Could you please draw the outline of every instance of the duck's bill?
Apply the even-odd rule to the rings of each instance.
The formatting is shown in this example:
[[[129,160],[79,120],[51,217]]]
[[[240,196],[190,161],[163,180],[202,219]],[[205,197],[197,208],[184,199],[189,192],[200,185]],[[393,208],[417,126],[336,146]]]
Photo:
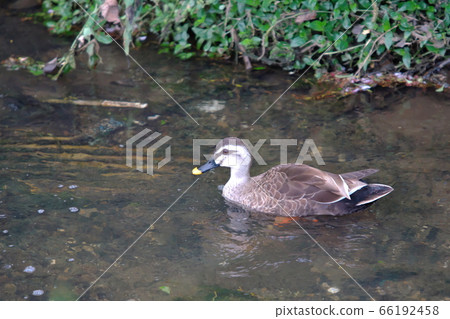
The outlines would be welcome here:
[[[219,166],[219,165],[212,159],[206,163],[198,168],[197,167],[192,170],[192,174],[195,175],[199,175],[208,171]]]

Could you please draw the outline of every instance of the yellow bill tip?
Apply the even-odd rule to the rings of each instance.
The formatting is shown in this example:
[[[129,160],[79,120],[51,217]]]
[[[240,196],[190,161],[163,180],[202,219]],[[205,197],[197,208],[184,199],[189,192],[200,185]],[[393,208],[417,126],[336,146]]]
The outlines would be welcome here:
[[[203,173],[196,167],[192,170],[192,174],[195,175],[200,175]]]

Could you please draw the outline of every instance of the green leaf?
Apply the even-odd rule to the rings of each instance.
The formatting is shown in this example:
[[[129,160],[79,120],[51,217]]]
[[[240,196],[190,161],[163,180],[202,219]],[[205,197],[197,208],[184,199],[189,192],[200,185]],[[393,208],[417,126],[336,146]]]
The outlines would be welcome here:
[[[306,56],[304,57],[303,58],[303,62],[307,65],[312,65],[314,63],[314,59],[313,61],[310,57]]]
[[[94,34],[95,39],[99,42],[106,45],[112,43],[113,41],[112,37],[108,35],[103,33],[104,32],[98,32]]]
[[[378,45],[376,52],[378,56],[382,54],[386,49],[386,46],[384,45],[380,45],[379,47]]]
[[[87,39],[91,38],[90,37],[93,33],[93,31],[91,27],[84,27],[82,32],[84,37]]]
[[[124,2],[127,9],[129,7],[136,1],[132,0],[124,0]]]
[[[100,57],[98,55],[94,54],[93,55],[89,57],[88,62],[88,67],[91,69],[97,68],[96,67],[100,61]]]
[[[28,69],[30,73],[36,76],[42,75],[44,73],[42,69],[34,68],[30,68]]]
[[[86,50],[86,52],[90,58],[91,57],[94,55],[95,49],[95,45],[92,41],[87,47]]]
[[[407,11],[411,12],[414,11],[419,8],[419,5],[414,1],[406,1],[408,2],[403,2],[399,7],[398,11]]]
[[[357,42],[361,42],[366,39],[367,35],[367,34],[360,33],[357,37]]]
[[[392,31],[390,31],[386,33],[384,37],[384,42],[387,49],[389,50],[392,45],[393,41],[393,35]]]
[[[441,86],[441,87],[435,90],[435,91],[439,93],[444,91],[444,86]]]
[[[290,43],[291,47],[293,47],[293,48],[302,46],[306,41],[302,38],[300,37],[296,37],[292,39]]]
[[[403,55],[402,60],[406,68],[408,69],[410,68],[411,58],[409,50],[409,48],[405,48],[404,54]]]
[[[409,31],[405,31],[404,34],[403,38],[405,39],[403,40],[408,40],[409,36],[410,38],[411,32]]]
[[[309,23],[310,28],[316,31],[324,31],[326,23],[328,22],[324,21],[315,20],[315,21],[310,22],[310,25]]]
[[[171,291],[170,287],[166,286],[160,286],[159,289],[163,292],[169,294],[171,293]]]
[[[258,7],[259,5],[259,1],[257,0],[247,0],[245,1],[247,5],[255,7]]]
[[[274,2],[274,0],[263,0],[262,7],[264,9],[268,9],[272,2]]]
[[[240,0],[236,1],[238,2],[237,4],[238,12],[240,15],[244,14],[245,6],[245,0]]]
[[[342,26],[346,29],[350,28],[352,24],[351,23],[350,19],[346,16],[345,16],[342,23]]]
[[[383,31],[385,32],[389,30],[391,27],[389,16],[386,13],[383,17],[382,23],[383,27]]]
[[[317,4],[317,0],[305,0],[307,1],[302,1],[304,6],[307,8],[305,9],[313,10],[317,9],[315,8]]]
[[[193,52],[183,52],[178,54],[177,53],[177,57],[178,57],[183,60],[185,60],[189,59],[194,56],[195,56],[195,53]]]
[[[158,54],[167,53],[171,52],[169,51],[171,50],[167,47],[163,47],[165,48],[162,48],[158,50]]]
[[[191,44],[178,44],[175,46],[174,53],[174,54],[178,54],[182,52],[186,49],[191,47]]]
[[[207,15],[203,15],[202,17],[194,22],[194,27],[198,27],[200,25],[205,22],[206,16]]]
[[[336,41],[334,45],[337,50],[340,51],[347,49],[349,45],[348,46],[348,41],[346,36],[345,35],[342,37],[337,41]]]
[[[125,53],[128,57],[129,53],[130,44],[132,41],[132,31],[133,29],[131,25],[127,19],[125,22],[125,27],[123,35],[123,45]]]

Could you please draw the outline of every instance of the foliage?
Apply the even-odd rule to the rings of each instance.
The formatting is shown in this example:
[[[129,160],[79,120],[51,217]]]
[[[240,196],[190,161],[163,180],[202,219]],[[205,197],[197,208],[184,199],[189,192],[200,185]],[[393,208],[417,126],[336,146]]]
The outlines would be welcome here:
[[[0,62],[7,70],[13,71],[22,69],[26,69],[27,70],[34,75],[39,75],[43,74],[43,69],[44,65],[42,62],[36,61],[29,57],[16,57],[12,56],[5,60]]]
[[[230,57],[237,52],[242,56],[271,65],[278,65],[289,70],[304,70],[311,66],[319,76],[322,72],[337,70],[361,74],[374,69],[381,69],[387,65],[387,70],[411,70],[422,74],[431,69],[437,60],[447,59],[446,52],[449,44],[450,22],[450,2],[445,0],[407,1],[394,0],[373,2],[369,0],[305,0],[301,1],[281,0],[174,0],[137,1],[123,0],[119,2],[121,26],[121,39],[126,50],[137,42],[136,35],[149,31],[159,36],[161,43],[161,52],[172,52],[184,60],[199,53],[211,57]],[[43,0],[43,19],[51,31],[60,34],[68,34],[74,30],[74,25],[85,23],[82,30],[86,41],[111,42],[98,25],[87,19],[84,13],[73,1],[57,0]],[[95,18],[99,19],[98,9],[103,0],[81,0],[77,1]],[[107,21],[100,19],[100,25],[107,25]],[[129,8],[133,8],[133,15],[129,14]]]

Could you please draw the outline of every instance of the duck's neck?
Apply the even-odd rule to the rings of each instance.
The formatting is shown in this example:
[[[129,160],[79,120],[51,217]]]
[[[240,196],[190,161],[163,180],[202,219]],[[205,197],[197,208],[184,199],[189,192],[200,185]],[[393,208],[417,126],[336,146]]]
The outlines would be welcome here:
[[[231,167],[230,170],[230,178],[226,184],[225,187],[230,188],[239,188],[247,184],[250,180],[250,166],[239,166],[237,167]]]

